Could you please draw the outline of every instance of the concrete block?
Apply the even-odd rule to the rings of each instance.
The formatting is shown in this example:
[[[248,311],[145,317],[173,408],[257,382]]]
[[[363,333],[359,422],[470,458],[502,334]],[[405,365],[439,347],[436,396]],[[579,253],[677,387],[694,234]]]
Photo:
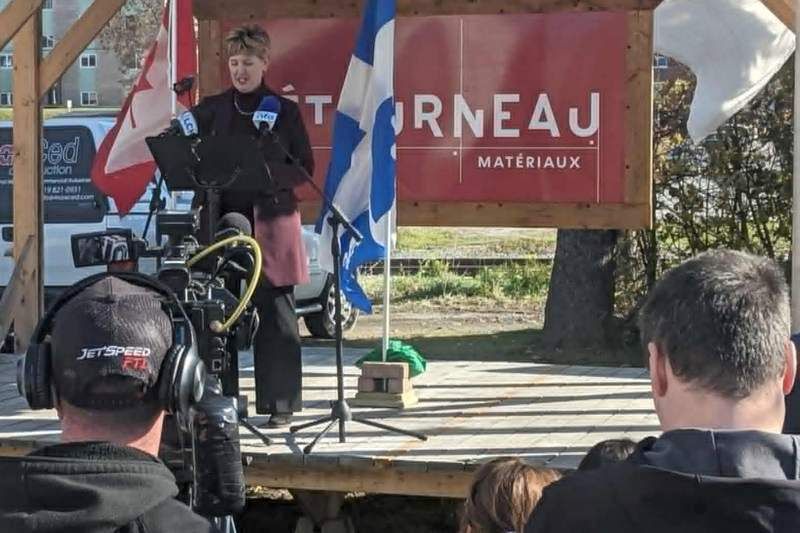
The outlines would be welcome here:
[[[409,375],[408,364],[403,362],[393,362],[389,363],[377,362],[365,362],[362,367],[362,376],[373,378],[383,378],[408,379]]]
[[[372,378],[362,376],[358,378],[358,385],[357,390],[360,392],[376,392],[376,380]]]
[[[387,388],[386,392],[394,394],[401,394],[412,389],[411,383],[409,379],[401,379],[391,378],[387,380]]]

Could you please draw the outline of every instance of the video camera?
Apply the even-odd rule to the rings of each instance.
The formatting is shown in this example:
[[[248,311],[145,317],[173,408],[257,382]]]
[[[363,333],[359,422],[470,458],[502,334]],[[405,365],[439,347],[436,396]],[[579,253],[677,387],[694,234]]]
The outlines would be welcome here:
[[[154,258],[158,266],[155,276],[173,290],[194,328],[198,354],[206,365],[208,376],[202,400],[193,406],[188,420],[180,420],[177,415],[165,423],[160,456],[175,475],[181,490],[181,498],[198,513],[210,517],[224,517],[240,511],[244,504],[244,479],[239,440],[239,424],[252,428],[247,422],[247,398],[239,396],[238,377],[238,352],[249,348],[258,325],[258,314],[250,303],[261,269],[261,257],[257,243],[246,233],[248,228],[228,228],[220,231],[216,240],[208,246],[201,245],[195,236],[199,228],[199,213],[195,211],[184,212],[160,211],[156,214],[156,246],[149,246],[126,229],[72,235],[71,242],[75,267],[106,265],[109,270],[138,270],[140,258]]]

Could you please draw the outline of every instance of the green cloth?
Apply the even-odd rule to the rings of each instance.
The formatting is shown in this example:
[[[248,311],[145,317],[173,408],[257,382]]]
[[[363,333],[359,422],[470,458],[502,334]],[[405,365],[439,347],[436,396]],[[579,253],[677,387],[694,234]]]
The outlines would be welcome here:
[[[390,340],[387,352],[386,362],[408,362],[410,377],[415,377],[421,374],[426,370],[427,362],[425,358],[413,347],[398,340]],[[360,369],[364,362],[382,362],[382,348],[380,347],[372,350],[362,357],[355,363]]]

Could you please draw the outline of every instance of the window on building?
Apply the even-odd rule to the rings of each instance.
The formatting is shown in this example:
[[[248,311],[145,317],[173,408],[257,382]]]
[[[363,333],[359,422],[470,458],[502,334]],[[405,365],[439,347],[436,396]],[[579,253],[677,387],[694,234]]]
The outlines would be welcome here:
[[[663,55],[655,54],[653,62],[653,68],[658,69],[665,69],[669,68],[669,58]]]
[[[97,64],[97,55],[94,53],[87,53],[80,56],[80,68],[96,68]]]
[[[44,0],[42,3],[42,9],[44,10],[53,8],[53,0]]]
[[[11,92],[0,92],[0,106],[9,106],[13,105],[13,96]]]
[[[55,43],[55,37],[52,35],[42,35],[41,38],[41,47],[45,49],[49,49],[54,47]]]
[[[97,92],[93,91],[81,91],[81,106],[98,106],[98,99]]]
[[[0,54],[0,69],[11,69],[13,66],[13,54]]]

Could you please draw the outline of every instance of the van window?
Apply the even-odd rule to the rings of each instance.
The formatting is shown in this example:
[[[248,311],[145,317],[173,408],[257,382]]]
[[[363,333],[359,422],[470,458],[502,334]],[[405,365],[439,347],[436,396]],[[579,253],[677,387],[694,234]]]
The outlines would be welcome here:
[[[44,223],[97,223],[102,221],[108,209],[108,200],[91,184],[90,174],[92,163],[96,152],[92,132],[84,126],[45,126],[42,143],[44,218]],[[13,216],[13,193],[12,189],[13,163],[12,128],[0,128],[0,223],[11,224]]]

